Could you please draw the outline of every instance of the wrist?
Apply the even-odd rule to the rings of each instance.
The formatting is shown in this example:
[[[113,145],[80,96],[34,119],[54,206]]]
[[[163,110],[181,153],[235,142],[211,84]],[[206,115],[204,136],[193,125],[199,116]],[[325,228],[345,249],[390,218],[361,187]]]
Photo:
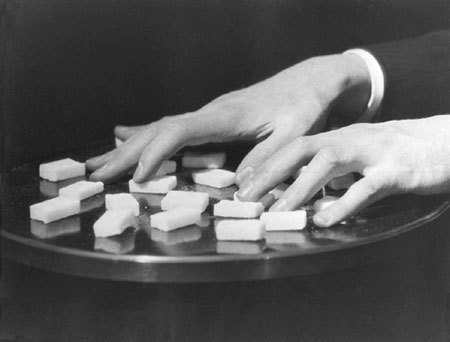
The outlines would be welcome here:
[[[321,66],[324,66],[324,78],[319,85],[329,104],[329,112],[333,115],[344,116],[351,120],[356,121],[366,109],[371,93],[371,79],[369,70],[363,60],[359,56],[353,55],[337,54],[327,56],[319,57]]]

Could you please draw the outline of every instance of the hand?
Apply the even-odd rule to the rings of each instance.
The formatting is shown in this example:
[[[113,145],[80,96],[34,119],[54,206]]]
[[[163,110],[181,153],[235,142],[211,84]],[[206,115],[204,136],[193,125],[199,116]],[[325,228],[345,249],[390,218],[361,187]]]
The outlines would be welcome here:
[[[294,171],[307,164],[307,166],[279,200],[269,210],[280,211],[292,210],[303,204],[309,199],[332,178],[352,172],[360,173],[364,177],[353,184],[343,196],[331,206],[316,214],[313,219],[316,225],[326,227],[336,224],[374,202],[389,195],[410,192],[418,194],[432,194],[450,191],[450,115],[442,115],[418,120],[391,121],[377,124],[356,124],[337,130],[306,137],[300,137],[276,152],[255,170],[254,176],[243,184],[238,193],[240,199],[249,201],[257,199],[290,176]]]
[[[87,161],[87,167],[92,170],[96,170],[90,177],[95,180],[110,181],[128,172],[138,165],[134,175],[134,181],[141,182],[149,179],[163,160],[169,158],[184,146],[201,144],[209,142],[226,142],[236,140],[249,140],[259,142],[244,159],[237,170],[237,182],[239,183],[278,149],[300,136],[317,132],[322,129],[331,109],[339,108],[362,113],[370,92],[370,77],[363,62],[358,56],[344,55],[332,55],[313,58],[293,66],[266,80],[244,89],[221,96],[195,112],[164,118],[148,125],[136,127],[116,127],[115,134],[125,141],[120,147],[101,156]]]

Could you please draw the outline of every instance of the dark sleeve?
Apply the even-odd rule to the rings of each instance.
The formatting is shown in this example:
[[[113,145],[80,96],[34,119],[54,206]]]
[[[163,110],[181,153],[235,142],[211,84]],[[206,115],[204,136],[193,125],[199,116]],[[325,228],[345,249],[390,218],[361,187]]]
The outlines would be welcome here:
[[[378,121],[426,117],[438,114],[450,114],[450,30],[445,30],[432,33],[411,39],[369,46],[364,48],[372,53],[379,62],[384,70],[386,84],[383,102]]]

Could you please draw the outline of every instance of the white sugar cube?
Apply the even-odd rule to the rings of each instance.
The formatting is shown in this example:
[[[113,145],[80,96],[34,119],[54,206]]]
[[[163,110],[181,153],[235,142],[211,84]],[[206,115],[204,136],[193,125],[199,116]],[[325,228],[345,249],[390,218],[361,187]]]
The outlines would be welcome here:
[[[190,226],[192,227],[187,227],[168,232],[159,229],[153,228],[150,231],[151,240],[163,243],[167,245],[175,245],[177,244],[191,242],[199,240],[201,237],[201,232],[200,228],[195,226]]]
[[[295,210],[297,211],[275,212],[266,212],[262,214],[260,219],[264,222],[267,231],[293,230],[300,230],[306,228],[307,219],[307,215],[305,210]]]
[[[101,250],[113,254],[125,254],[131,251],[135,248],[135,231],[123,237],[122,236],[118,237],[96,237],[94,243],[94,250]]]
[[[52,181],[58,181],[79,176],[85,176],[85,164],[73,160],[69,158],[64,159],[48,163],[42,164],[39,167],[39,173],[40,177]]]
[[[124,141],[116,137],[115,138],[115,144],[116,148],[122,145]]]
[[[166,175],[170,173],[174,173],[176,170],[176,162],[171,160],[164,160],[159,168],[155,174],[155,177],[162,176]]]
[[[182,166],[188,168],[210,168],[208,169],[217,168],[221,168],[225,163],[226,158],[226,154],[222,152],[216,153],[202,153],[190,151],[187,151],[184,155],[182,159]]]
[[[69,198],[61,197],[57,197],[30,206],[30,218],[47,223],[61,219],[67,217],[80,213],[80,201]]]
[[[80,218],[76,216],[72,216],[58,221],[46,224],[35,220],[31,220],[30,228],[31,234],[41,239],[49,239],[65,235],[73,234],[79,232],[81,228],[80,223]]]
[[[46,196],[52,197],[56,197],[59,196],[59,190],[65,187],[85,179],[85,177],[84,176],[80,176],[57,182],[54,182],[42,179],[39,182],[39,186],[40,192]]]
[[[265,227],[263,222],[259,220],[249,219],[251,220],[219,220],[215,221],[215,231],[217,240],[226,240],[249,241],[255,241],[259,240],[264,239],[265,233]]]
[[[59,196],[65,197],[72,198],[80,201],[93,196],[104,191],[104,183],[100,182],[80,181],[80,182],[75,183],[60,189],[59,192]]]
[[[237,201],[223,200],[214,205],[214,215],[223,217],[246,218],[254,218],[259,217],[264,210],[263,204],[259,202],[243,202]]]
[[[122,208],[120,209],[108,210],[95,222],[93,227],[94,231],[94,235],[97,237],[104,237],[116,235],[121,234],[125,229],[129,227],[133,227],[136,225],[135,216],[133,209],[129,208]]]
[[[206,193],[197,192],[181,191],[175,191],[173,190],[168,192],[166,196],[162,199],[161,204],[161,209],[166,211],[180,207],[194,208],[202,212],[205,211],[209,203],[209,195]]]
[[[334,190],[340,190],[347,189],[352,185],[355,183],[355,178],[353,174],[354,173],[351,173],[331,179],[327,185],[330,188]]]
[[[147,182],[137,183],[133,180],[129,180],[129,191],[137,193],[149,193],[162,194],[166,193],[175,188],[177,184],[177,180],[176,176],[160,176],[162,177],[157,177]]]
[[[224,188],[233,185],[235,182],[235,173],[233,172],[221,169],[212,169],[210,170],[204,170],[192,173],[192,178],[195,183],[209,186],[217,188]]]
[[[155,228],[165,231],[169,231],[197,223],[200,219],[201,214],[200,210],[191,208],[180,207],[167,211],[158,213],[150,216],[150,225]]]
[[[216,253],[221,254],[231,254],[252,255],[259,254],[263,253],[266,246],[263,242],[259,242],[227,241],[218,241],[216,247]]]
[[[324,197],[314,202],[314,210],[316,213],[325,209],[336,202],[339,198],[334,196],[324,196]]]
[[[121,193],[117,194],[105,194],[105,206],[107,210],[122,209],[129,208],[133,210],[135,216],[138,216],[140,211],[139,203],[131,194],[125,193]]]
[[[283,183],[282,183],[278,185],[273,189],[270,192],[268,192],[273,194],[277,200],[282,197],[282,196],[287,189],[288,189],[290,185]]]

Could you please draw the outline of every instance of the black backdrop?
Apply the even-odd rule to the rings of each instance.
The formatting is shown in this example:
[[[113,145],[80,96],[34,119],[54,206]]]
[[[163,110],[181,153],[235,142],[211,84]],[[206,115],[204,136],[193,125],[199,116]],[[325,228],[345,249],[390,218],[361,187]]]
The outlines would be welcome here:
[[[169,0],[0,0],[0,72],[1,138],[3,142],[3,166],[9,169],[16,165],[99,140],[112,139],[112,130],[115,124],[134,124],[147,123],[160,117],[195,109],[222,93],[250,84],[294,63],[313,55],[337,52],[352,46],[412,36],[449,26],[449,2],[434,0],[389,1],[373,0],[288,0],[284,1],[244,0]]]

